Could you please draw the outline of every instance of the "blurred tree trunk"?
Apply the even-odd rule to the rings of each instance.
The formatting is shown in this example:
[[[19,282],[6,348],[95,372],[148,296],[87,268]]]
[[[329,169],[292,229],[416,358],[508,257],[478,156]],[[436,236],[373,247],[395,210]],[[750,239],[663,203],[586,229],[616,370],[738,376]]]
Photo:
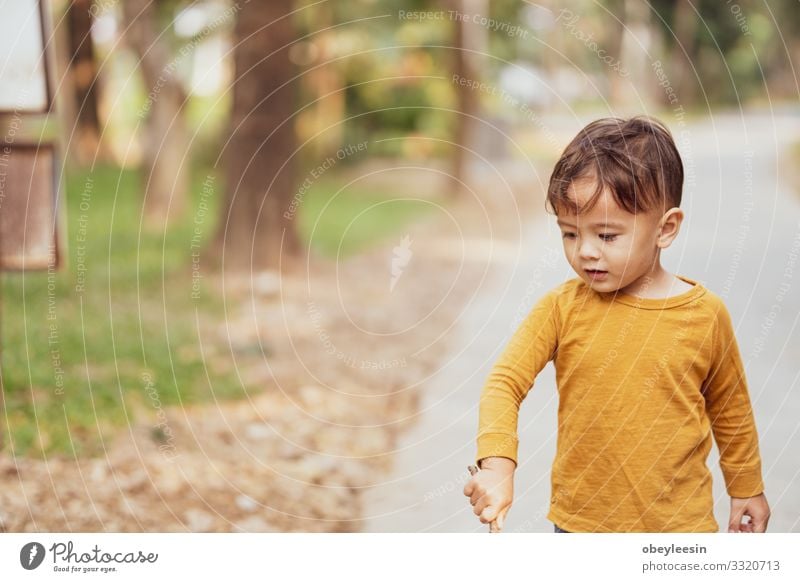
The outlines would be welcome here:
[[[800,91],[796,71],[797,67],[800,62],[800,12],[795,3],[778,3],[775,11],[783,36],[782,42],[778,43],[774,34],[771,50],[765,51],[769,54],[764,58],[768,61],[765,67],[765,74],[771,93],[797,101],[797,96]]]
[[[629,70],[622,51],[626,20],[625,0],[607,0],[606,7],[610,14],[603,19],[608,25],[603,48],[613,59],[613,63],[619,63],[620,67]],[[623,104],[625,100],[625,95],[629,90],[629,86],[622,74],[616,70],[610,69],[607,74],[609,75],[609,101],[615,106]]]
[[[634,113],[653,106],[657,85],[651,72],[649,59],[652,54],[654,43],[651,13],[651,8],[648,3],[637,0],[624,0],[624,11],[619,16],[625,26],[620,51],[622,64],[629,72],[625,82],[618,87],[623,90],[612,93],[614,107],[621,113],[626,112]],[[618,81],[619,74],[612,70],[612,81]]]
[[[66,126],[69,153],[79,164],[88,164],[100,156],[100,125],[97,106],[97,70],[91,33],[91,28],[93,23],[92,0],[73,0],[68,6],[67,12],[68,30],[68,49],[69,61],[67,75],[69,79],[67,86],[69,103],[68,110],[71,114],[70,119],[71,125]]]
[[[302,76],[315,102],[297,122],[303,124],[302,139],[312,139],[310,145],[316,158],[323,159],[335,155],[337,150],[342,147],[344,124],[340,123],[344,118],[346,113],[344,82],[336,62],[332,62],[336,57],[337,30],[329,28],[335,25],[332,3],[327,2],[315,7],[314,16],[315,28],[320,31],[313,34],[314,59],[308,59],[307,65],[314,65]]]
[[[454,143],[451,161],[451,173],[452,181],[451,196],[458,197],[469,194],[470,188],[469,168],[477,129],[477,118],[480,105],[477,90],[456,84],[455,88],[457,112],[453,139]],[[486,50],[483,33],[468,17],[466,20],[455,19],[454,24],[452,72],[458,79],[478,80],[480,75],[479,53]],[[488,14],[488,6],[485,0],[449,0],[449,9],[465,15],[480,14]]]
[[[674,5],[673,22],[674,36],[670,71],[674,80],[674,88],[680,105],[690,108],[697,96],[696,89],[699,82],[696,78],[693,65],[696,61],[696,44],[697,25],[700,17],[696,13],[689,2],[677,0]],[[668,100],[664,92],[665,97],[664,102],[668,105]]]
[[[256,271],[292,267],[301,253],[302,247],[296,231],[297,218],[291,206],[297,187],[292,156],[296,146],[294,122],[296,80],[291,81],[296,71],[289,57],[289,47],[296,37],[290,15],[293,5],[292,0],[252,0],[242,6],[237,18],[234,43],[235,78],[233,91],[232,134],[226,154],[226,196],[215,242],[217,255],[221,260],[226,271]]]
[[[162,32],[158,27],[157,6],[153,0],[125,0],[122,4],[125,22],[128,27],[125,39],[137,54],[148,97],[143,111],[146,115],[142,144],[144,177],[146,185],[144,208],[146,226],[150,228],[159,228],[181,216],[185,212],[190,175],[190,160],[188,154],[190,140],[183,112],[186,96],[171,65],[173,58],[168,43],[160,36]]]

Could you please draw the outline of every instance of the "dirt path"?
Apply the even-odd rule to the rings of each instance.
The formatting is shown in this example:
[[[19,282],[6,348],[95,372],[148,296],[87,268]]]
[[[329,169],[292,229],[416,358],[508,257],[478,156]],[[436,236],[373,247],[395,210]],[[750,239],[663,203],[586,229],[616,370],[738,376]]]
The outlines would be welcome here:
[[[422,388],[450,349],[452,326],[485,278],[489,263],[480,254],[494,224],[487,218],[486,207],[497,201],[472,202],[439,208],[431,220],[412,225],[386,246],[339,263],[311,257],[307,272],[279,282],[267,276],[257,277],[252,291],[247,282],[226,281],[226,295],[232,310],[227,322],[209,321],[198,313],[198,343],[205,363],[239,375],[247,397],[235,402],[209,402],[200,406],[134,410],[130,428],[121,433],[104,434],[104,456],[91,459],[52,457],[46,460],[0,457],[0,531],[358,531],[361,526],[363,492],[384,479],[391,468],[399,436],[415,422]]]

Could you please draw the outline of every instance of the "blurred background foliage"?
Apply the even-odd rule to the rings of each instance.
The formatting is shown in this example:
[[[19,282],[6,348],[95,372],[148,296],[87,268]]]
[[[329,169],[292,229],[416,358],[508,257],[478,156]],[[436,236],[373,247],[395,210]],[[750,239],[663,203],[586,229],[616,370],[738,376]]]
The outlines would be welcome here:
[[[97,432],[124,425],[143,404],[143,373],[156,377],[164,405],[242,396],[242,387],[223,358],[207,361],[195,348],[199,313],[211,327],[225,318],[224,300],[209,293],[191,303],[192,236],[206,180],[214,176],[209,215],[201,230],[204,274],[219,270],[223,248],[242,258],[238,268],[250,268],[251,249],[273,249],[275,233],[290,232],[298,241],[290,251],[301,258],[309,252],[327,261],[383,245],[410,223],[430,214],[425,197],[446,205],[454,198],[404,182],[354,180],[358,168],[378,169],[417,164],[451,171],[455,184],[469,181],[471,162],[462,155],[465,148],[498,160],[526,156],[550,159],[559,154],[530,115],[545,119],[590,109],[601,115],[675,111],[652,64],[659,62],[686,115],[704,115],[715,109],[796,104],[798,87],[792,63],[800,54],[800,13],[795,2],[629,0],[524,2],[520,0],[351,0],[347,2],[300,0],[154,0],[51,0],[65,177],[68,265],[60,272],[3,275],[3,392],[9,439],[3,446],[19,453],[98,452]],[[47,303],[49,283],[56,289],[60,355],[65,373],[64,398],[55,398]],[[87,252],[88,278],[85,292],[75,292],[77,237],[87,183],[92,185]],[[275,252],[256,253],[256,271],[276,269]],[[628,77],[617,74],[599,52],[629,70]],[[497,128],[514,136],[522,152],[497,136]],[[454,82],[454,76],[485,84],[472,90]],[[225,229],[257,234],[227,241]],[[263,214],[268,227],[263,234],[250,222]],[[298,220],[281,216],[297,200]],[[231,170],[232,162],[254,160],[250,168]],[[445,183],[442,189],[458,197],[460,188]],[[346,149],[367,142],[365,151]],[[398,195],[419,198],[398,203]],[[251,204],[239,213],[236,204]]]

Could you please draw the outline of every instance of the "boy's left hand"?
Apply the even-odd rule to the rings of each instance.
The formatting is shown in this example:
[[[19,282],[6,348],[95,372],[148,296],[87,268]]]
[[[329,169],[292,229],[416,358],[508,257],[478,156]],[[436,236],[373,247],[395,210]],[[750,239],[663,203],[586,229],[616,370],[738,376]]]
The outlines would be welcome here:
[[[767,530],[767,525],[770,515],[770,509],[764,494],[763,493],[757,496],[748,498],[731,498],[731,508],[728,533],[763,533]],[[742,523],[742,517],[746,515],[750,517],[749,523]]]

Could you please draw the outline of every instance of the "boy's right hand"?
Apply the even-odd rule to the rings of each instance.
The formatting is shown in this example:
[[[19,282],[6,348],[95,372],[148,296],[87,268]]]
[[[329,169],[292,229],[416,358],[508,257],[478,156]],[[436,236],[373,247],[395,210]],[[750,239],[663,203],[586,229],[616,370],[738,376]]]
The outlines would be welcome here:
[[[491,523],[491,532],[501,532],[506,515],[510,509],[513,501],[513,478],[516,465],[513,460],[503,457],[490,457],[481,460],[481,470],[475,474],[465,486],[463,492],[465,496],[469,497],[474,512],[479,518],[482,523]]]

